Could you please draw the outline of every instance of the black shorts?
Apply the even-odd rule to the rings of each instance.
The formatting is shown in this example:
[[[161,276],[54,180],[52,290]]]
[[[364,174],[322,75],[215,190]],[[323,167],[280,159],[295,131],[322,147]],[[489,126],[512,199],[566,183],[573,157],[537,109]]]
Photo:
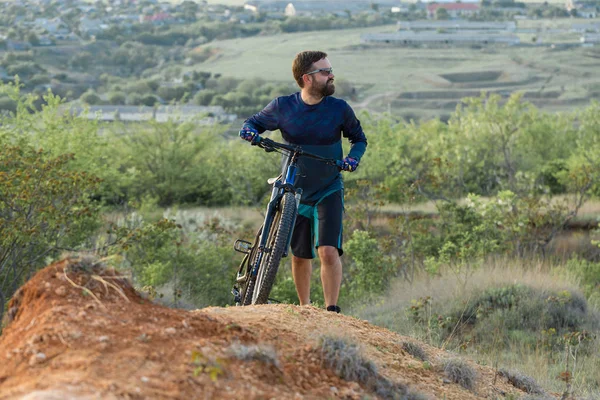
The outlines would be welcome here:
[[[314,249],[320,246],[332,246],[337,248],[340,256],[343,254],[342,243],[342,223],[344,207],[343,200],[343,190],[338,190],[321,200],[313,207],[302,204],[298,213],[292,237],[291,246],[292,252],[294,256],[302,258],[311,259],[316,257]]]

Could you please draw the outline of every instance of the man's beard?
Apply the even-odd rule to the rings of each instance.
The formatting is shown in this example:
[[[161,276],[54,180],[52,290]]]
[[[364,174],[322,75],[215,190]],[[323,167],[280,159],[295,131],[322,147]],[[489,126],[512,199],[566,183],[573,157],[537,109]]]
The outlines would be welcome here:
[[[335,92],[335,86],[333,83],[333,79],[330,79],[326,81],[326,82],[319,86],[316,85],[312,87],[311,94],[315,96],[320,96],[325,97],[333,95]]]

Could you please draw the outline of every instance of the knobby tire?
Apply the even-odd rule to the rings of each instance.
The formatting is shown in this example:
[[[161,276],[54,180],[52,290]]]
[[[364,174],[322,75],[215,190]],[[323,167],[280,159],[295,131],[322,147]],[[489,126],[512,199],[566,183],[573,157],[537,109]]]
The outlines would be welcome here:
[[[253,285],[252,304],[263,304],[267,303],[270,292],[274,283],[277,271],[282,257],[286,249],[287,241],[293,229],[292,225],[296,215],[296,200],[294,194],[290,192],[286,192],[282,198],[279,207],[276,212],[266,245],[268,252],[264,254],[255,280],[248,285]]]

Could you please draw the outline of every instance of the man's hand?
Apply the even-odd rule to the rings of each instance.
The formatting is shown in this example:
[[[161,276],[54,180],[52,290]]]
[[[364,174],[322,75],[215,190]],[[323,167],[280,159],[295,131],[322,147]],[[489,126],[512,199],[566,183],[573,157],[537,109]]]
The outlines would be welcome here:
[[[245,125],[246,126],[243,126],[239,133],[239,136],[243,139],[249,142],[254,145],[255,144],[256,144],[260,141],[260,137],[258,131],[255,129],[249,126]]]
[[[350,172],[354,172],[357,168],[359,163],[358,160],[355,159],[351,157],[347,157],[343,159],[343,161],[342,170]]]

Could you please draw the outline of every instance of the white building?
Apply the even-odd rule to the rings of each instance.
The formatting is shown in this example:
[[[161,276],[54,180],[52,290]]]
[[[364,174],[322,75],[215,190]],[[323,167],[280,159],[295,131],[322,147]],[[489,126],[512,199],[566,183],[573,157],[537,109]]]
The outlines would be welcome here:
[[[410,31],[403,31],[389,34],[367,34],[361,35],[361,42],[366,43],[385,43],[409,46],[414,45],[430,44],[437,45],[447,45],[451,44],[460,45],[483,44],[481,45],[493,44],[516,45],[520,43],[519,37],[515,35],[497,35],[484,32],[469,32],[441,33],[427,32],[417,33]]]
[[[285,7],[284,14],[286,16],[295,16],[296,14],[296,10],[293,4],[291,3],[290,3]]]
[[[509,31],[514,32],[516,29],[516,24],[514,21],[492,22],[485,22],[462,20],[425,20],[421,21],[399,21],[397,26],[399,31],[409,30],[410,31],[435,30],[442,29],[448,31],[464,31],[468,30],[487,31]]]

